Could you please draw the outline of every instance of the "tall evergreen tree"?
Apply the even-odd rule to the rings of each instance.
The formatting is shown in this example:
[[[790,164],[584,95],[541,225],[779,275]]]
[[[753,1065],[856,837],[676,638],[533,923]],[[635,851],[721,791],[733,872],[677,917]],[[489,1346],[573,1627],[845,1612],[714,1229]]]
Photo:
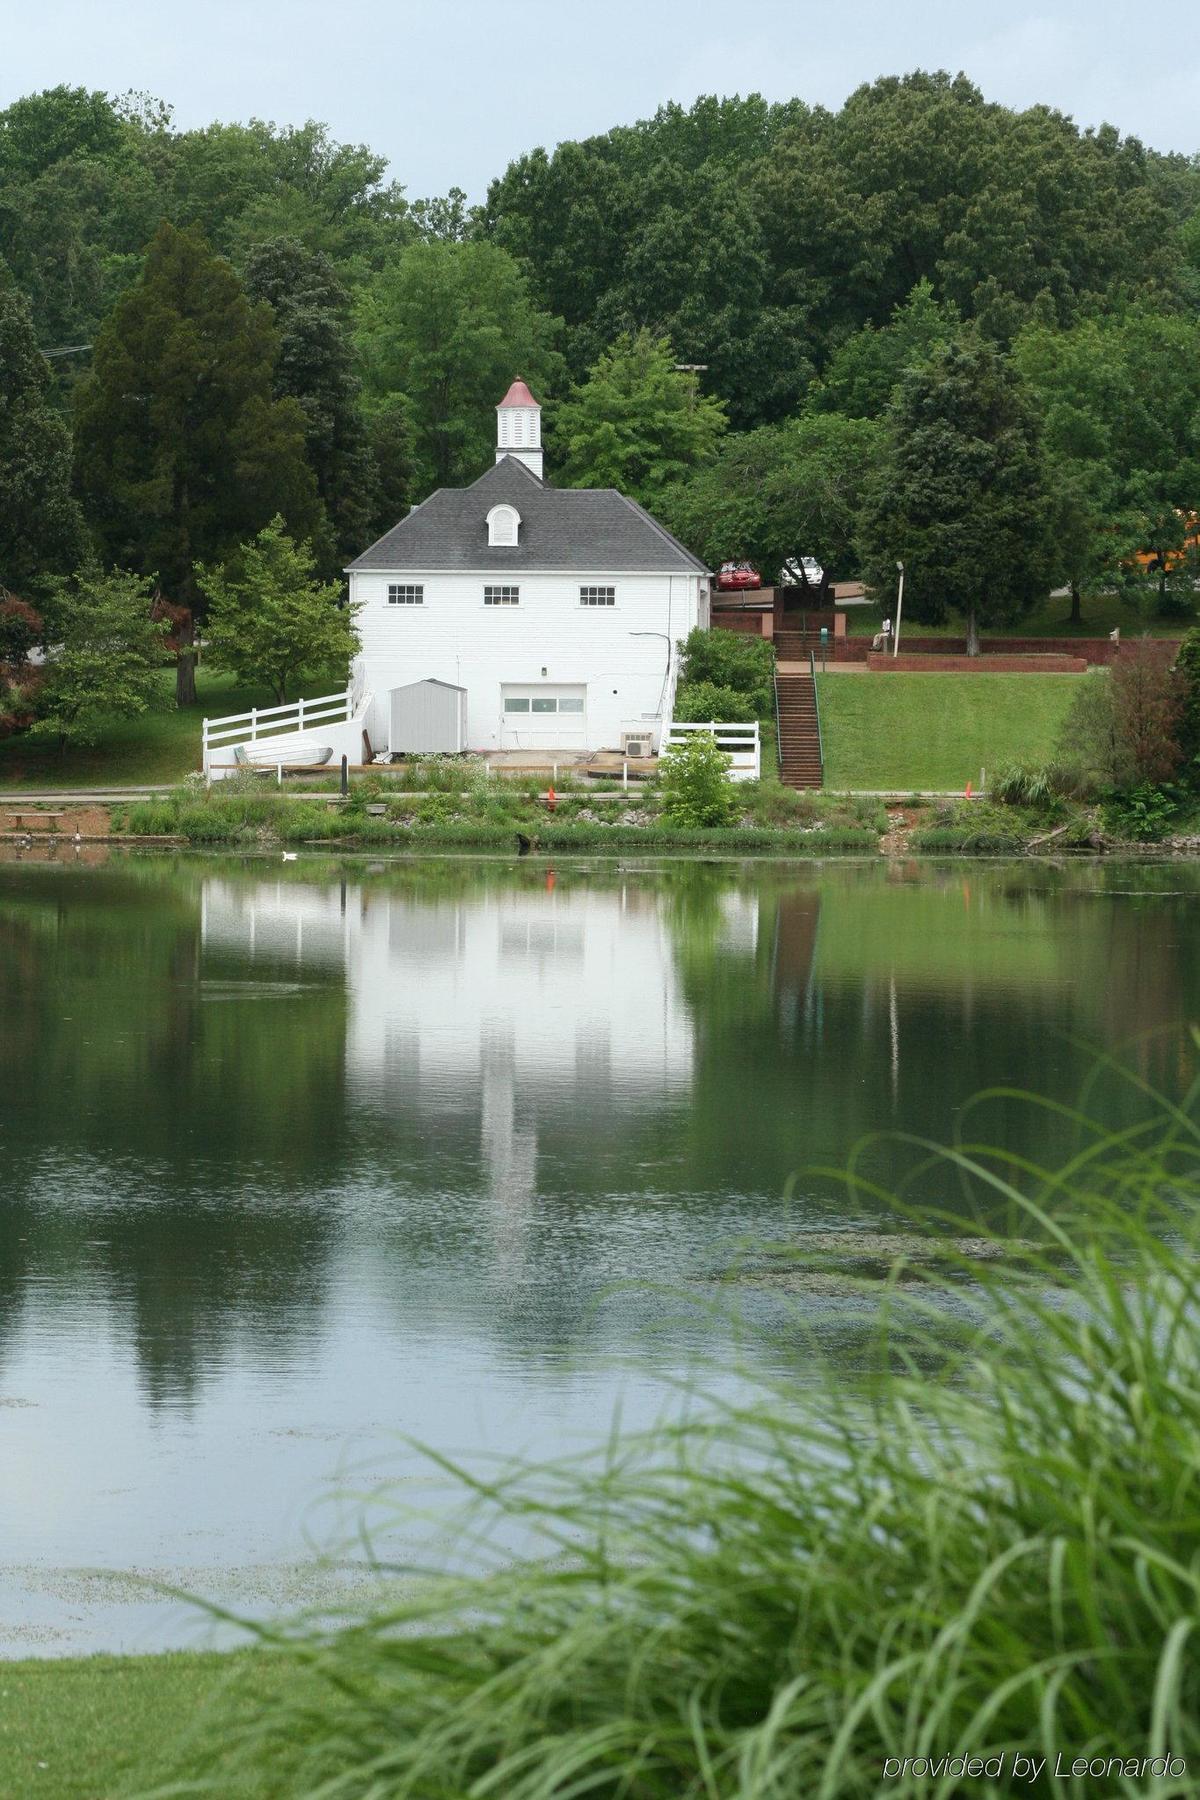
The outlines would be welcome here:
[[[306,448],[328,526],[315,546],[324,572],[332,577],[366,545],[375,511],[376,473],[359,403],[360,385],[355,373],[348,315],[349,298],[327,257],[292,238],[278,238],[257,246],[247,258],[243,277],[249,298],[271,305],[280,339],[274,379],[274,394],[298,400],[307,419]]]
[[[249,302],[232,268],[194,232],[179,232],[164,220],[149,247],[142,279],[120,299],[97,335],[92,371],[77,391],[76,430],[80,482],[94,527],[113,561],[160,580],[168,597],[196,612],[201,600],[193,569],[197,561],[219,562],[279,513],[295,538],[311,535],[320,518],[315,481],[305,459],[306,416],[298,401],[272,395],[278,337],[269,307]],[[186,652],[179,657],[177,695],[181,705],[194,699],[194,658]]]
[[[1040,444],[1037,415],[1019,375],[1008,360],[970,329],[904,376],[888,415],[887,441],[865,505],[861,537],[865,577],[879,592],[895,601],[898,559],[906,565],[905,617],[935,624],[956,612],[965,618],[969,654],[978,654],[980,626],[1010,623],[1046,596],[1049,578],[1052,501]]]
[[[68,427],[49,405],[50,369],[37,347],[29,303],[16,287],[0,284],[0,587],[24,596],[41,592],[49,575],[68,573],[80,560],[86,546],[81,511],[71,492],[71,442]]]

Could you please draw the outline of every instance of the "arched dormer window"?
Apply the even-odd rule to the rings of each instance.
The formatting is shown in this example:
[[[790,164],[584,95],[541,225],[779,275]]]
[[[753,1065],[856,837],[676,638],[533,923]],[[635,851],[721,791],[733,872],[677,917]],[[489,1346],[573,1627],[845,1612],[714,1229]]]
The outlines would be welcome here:
[[[505,504],[494,506],[487,514],[488,537],[489,547],[513,547],[518,545],[521,519],[515,507]]]

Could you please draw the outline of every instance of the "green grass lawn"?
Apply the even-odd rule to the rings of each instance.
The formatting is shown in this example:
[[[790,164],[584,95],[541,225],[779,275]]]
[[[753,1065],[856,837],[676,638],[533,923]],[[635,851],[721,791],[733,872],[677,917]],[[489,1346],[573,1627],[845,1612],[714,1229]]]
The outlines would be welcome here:
[[[167,1779],[178,1767],[181,1748],[194,1730],[203,1733],[209,1704],[219,1704],[223,1717],[235,1716],[246,1706],[255,1707],[277,1694],[282,1672],[269,1656],[249,1653],[231,1655],[186,1653],[146,1657],[26,1661],[0,1664],[0,1796],[42,1796],[46,1800],[109,1800],[147,1790]],[[238,1775],[237,1800],[256,1800],[272,1791]],[[287,1671],[295,1681],[294,1664]]]
[[[827,789],[963,790],[968,780],[978,785],[980,772],[1013,761],[1042,762],[1053,756],[1061,724],[1082,677],[1069,675],[969,674],[826,675],[818,678]]]
[[[1083,598],[1081,624],[1070,623],[1070,601],[1066,596],[1048,597],[1039,608],[1004,632],[985,632],[985,636],[1011,635],[1021,637],[1101,637],[1119,625],[1123,636],[1134,637],[1145,635],[1180,637],[1198,618],[1159,617],[1151,604],[1145,612],[1111,592]],[[847,631],[852,636],[872,635],[880,629],[882,609],[873,605],[846,607]],[[901,648],[906,635],[962,637],[965,629],[962,619],[954,616],[941,626],[929,626],[907,617],[902,618]]]
[[[231,676],[210,673],[202,668],[197,672],[197,702],[185,710],[174,707],[174,672],[163,676],[164,708],[133,719],[117,720],[94,747],[69,749],[63,756],[52,746],[20,736],[0,740],[0,790],[30,788],[82,789],[174,783],[201,766],[201,719],[275,704],[264,690],[239,687]],[[332,674],[305,685],[305,697],[335,692],[344,685],[344,674]]]

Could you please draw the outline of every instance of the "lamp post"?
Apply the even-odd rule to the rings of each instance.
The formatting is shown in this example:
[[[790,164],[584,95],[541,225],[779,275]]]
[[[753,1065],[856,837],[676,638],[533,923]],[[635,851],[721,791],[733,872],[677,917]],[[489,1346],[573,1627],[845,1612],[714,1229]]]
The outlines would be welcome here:
[[[897,656],[898,652],[904,589],[904,562],[898,559],[896,565],[899,572],[899,576],[896,623],[893,639],[893,659]]]

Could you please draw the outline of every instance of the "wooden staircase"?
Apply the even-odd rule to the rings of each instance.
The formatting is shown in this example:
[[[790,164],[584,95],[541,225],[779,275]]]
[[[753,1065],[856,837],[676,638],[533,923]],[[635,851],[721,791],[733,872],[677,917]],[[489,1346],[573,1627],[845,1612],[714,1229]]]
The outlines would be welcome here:
[[[820,789],[823,784],[823,761],[814,676],[811,670],[802,674],[781,674],[776,676],[776,691],[780,752],[779,778],[782,783],[797,789]]]

